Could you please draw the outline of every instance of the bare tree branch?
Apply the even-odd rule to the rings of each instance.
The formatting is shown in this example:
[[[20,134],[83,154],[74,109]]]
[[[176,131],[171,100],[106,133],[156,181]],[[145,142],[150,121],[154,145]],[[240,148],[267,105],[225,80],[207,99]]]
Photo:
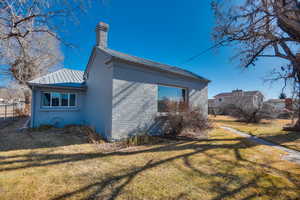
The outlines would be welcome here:
[[[251,65],[255,65],[259,58],[276,58],[283,59],[289,62],[286,66],[278,65],[276,70],[272,74],[274,78],[270,79],[274,81],[284,79],[284,89],[288,80],[294,81],[298,89],[300,88],[300,56],[298,47],[300,43],[300,3],[296,0],[244,0],[233,3],[229,0],[213,0],[212,5],[216,21],[213,34],[213,38],[217,45],[221,40],[223,46],[230,45],[238,46],[238,50],[234,58],[238,58],[242,67],[246,68]],[[300,99],[300,92],[297,97]],[[300,119],[298,124],[300,128]]]

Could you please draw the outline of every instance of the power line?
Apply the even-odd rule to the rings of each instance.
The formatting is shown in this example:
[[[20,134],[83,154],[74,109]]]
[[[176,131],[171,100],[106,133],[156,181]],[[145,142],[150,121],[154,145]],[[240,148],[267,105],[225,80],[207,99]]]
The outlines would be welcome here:
[[[182,62],[181,64],[185,64],[190,62],[196,59],[202,55],[208,52],[213,49],[217,48],[222,45],[225,41],[225,40],[222,41],[210,47],[195,55]]]

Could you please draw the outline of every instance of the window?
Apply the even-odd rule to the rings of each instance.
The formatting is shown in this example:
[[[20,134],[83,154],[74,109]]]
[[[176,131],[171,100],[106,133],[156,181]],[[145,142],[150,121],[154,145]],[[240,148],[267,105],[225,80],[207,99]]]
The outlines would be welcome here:
[[[51,96],[50,93],[43,93],[42,96],[42,105],[45,106],[50,106],[50,100]]]
[[[75,106],[75,101],[76,97],[75,94],[70,94],[70,106]]]
[[[68,94],[64,93],[60,94],[61,96],[61,106],[68,106],[68,100],[69,102],[68,98]]]
[[[76,94],[71,93],[67,93],[49,92],[43,92],[42,95],[41,103],[42,107],[75,107],[76,105]]]
[[[223,99],[219,98],[219,102],[223,101],[221,100]]]
[[[183,88],[167,86],[159,85],[158,88],[158,112],[167,112],[167,109],[168,105],[173,105],[177,108],[175,109],[179,109],[182,107],[180,106],[186,105],[187,101],[187,90]]]
[[[55,107],[60,106],[60,94],[58,93],[51,93],[51,106]]]

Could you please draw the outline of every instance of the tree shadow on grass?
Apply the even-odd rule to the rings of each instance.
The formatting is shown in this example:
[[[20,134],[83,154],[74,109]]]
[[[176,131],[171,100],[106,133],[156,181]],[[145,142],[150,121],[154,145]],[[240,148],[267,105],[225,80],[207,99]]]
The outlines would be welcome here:
[[[262,139],[276,144],[281,145],[294,150],[300,152],[300,133],[298,132],[288,132],[284,134],[271,135],[265,134],[267,136],[257,136]],[[299,145],[297,145],[294,147],[291,145],[285,145],[285,143],[287,143],[296,141],[299,140]]]
[[[250,143],[244,138],[233,138],[231,139],[211,139],[192,141],[187,140],[173,141],[169,143],[164,143],[157,147],[132,151],[120,151],[108,153],[94,152],[96,153],[81,153],[65,154],[51,153],[47,154],[35,153],[12,156],[4,156],[0,157],[0,173],[21,169],[55,165],[107,157],[136,155],[144,153],[183,151],[190,150],[186,153],[169,157],[157,161],[151,160],[147,161],[144,165],[121,170],[113,174],[106,174],[104,179],[99,177],[95,177],[97,181],[80,188],[71,192],[59,195],[53,198],[53,200],[67,199],[75,196],[81,193],[90,193],[83,199],[114,199],[123,193],[125,187],[133,181],[135,177],[141,173],[167,163],[172,163],[173,161],[182,160],[187,169],[192,171],[199,177],[209,179],[209,183],[208,192],[216,194],[214,200],[232,197],[252,187],[256,188],[260,188],[258,193],[248,193],[245,199],[265,195],[275,198],[282,190],[294,192],[300,188],[299,184],[299,179],[295,178],[297,174],[274,168],[267,162],[263,163],[248,160],[241,155],[240,150],[255,146],[260,144],[254,143]],[[294,186],[279,187],[270,180],[266,171],[283,176],[291,182]],[[226,149],[234,152],[235,160],[228,160],[222,157],[217,153],[213,154],[208,151],[215,149]],[[246,180],[235,172],[240,168],[249,168],[246,170],[253,171],[253,176]],[[196,165],[190,160],[191,157],[198,154],[204,155],[209,159],[201,162]],[[215,172],[211,173],[201,169],[202,164],[203,165],[215,168]],[[270,184],[264,187],[258,184],[262,180],[267,180]],[[223,168],[219,168],[215,161],[231,167]],[[215,180],[211,177],[222,177],[225,182]],[[261,173],[256,172],[258,167],[263,169]],[[220,143],[223,142],[233,141],[235,143]],[[17,164],[17,166],[9,166],[13,164]],[[11,158],[17,159],[11,161]],[[281,196],[287,198],[289,196]]]
[[[245,192],[245,197],[240,199],[251,199],[255,197],[259,197],[266,196],[270,199],[277,199],[280,195],[280,199],[292,199],[288,193],[289,192],[296,192],[300,195],[299,189],[300,185],[299,179],[295,178],[296,175],[292,173],[271,167],[274,163],[267,161],[263,164],[257,162],[251,161],[247,159],[242,157],[239,149],[234,149],[236,160],[234,161],[228,160],[220,157],[211,153],[203,152],[212,161],[214,160],[219,162],[230,167],[220,170],[214,168],[215,173],[208,173],[200,169],[199,170],[199,165],[195,166],[190,160],[190,157],[185,157],[183,158],[185,166],[193,171],[198,174],[199,177],[205,177],[210,180],[213,177],[220,177],[225,181],[210,181],[209,191],[218,194],[211,200],[220,200],[228,198],[233,198],[243,192]],[[271,173],[278,174],[286,178],[295,185],[299,187],[297,189],[293,186],[287,186],[283,187],[278,185],[275,181],[269,178]],[[251,172],[251,176],[246,179],[247,175],[239,176],[237,172],[241,169],[239,168],[247,168]],[[250,192],[250,195],[245,191],[250,189],[251,188],[255,188],[259,190],[259,192]],[[208,165],[213,166],[218,166],[212,162]],[[263,168],[262,171],[257,171],[257,167]],[[268,181],[268,184],[264,185],[261,183]],[[270,173],[270,174],[263,171],[267,169]],[[282,193],[283,190],[287,193]],[[236,185],[234,187],[229,185]]]

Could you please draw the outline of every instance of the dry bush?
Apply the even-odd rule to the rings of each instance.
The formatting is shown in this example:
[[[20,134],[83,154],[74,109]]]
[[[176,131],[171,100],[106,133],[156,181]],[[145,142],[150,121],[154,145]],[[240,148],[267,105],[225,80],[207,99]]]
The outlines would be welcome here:
[[[165,115],[159,117],[159,120],[163,120],[164,124],[162,128],[165,135],[176,136],[180,135],[185,136],[190,136],[195,137],[206,136],[206,130],[210,128],[211,128],[211,124],[207,117],[202,112],[201,108],[197,107],[189,107],[186,105],[182,104],[178,104],[170,102],[167,106],[167,111]]]
[[[272,119],[276,118],[276,115],[275,108],[271,105],[267,103],[262,103],[264,104],[254,107],[252,107],[246,106],[242,104],[231,104],[227,105],[225,109],[229,115],[238,119],[239,121],[249,123],[258,123],[263,119]]]
[[[38,127],[34,128],[29,128],[27,129],[29,133],[30,132],[41,132],[50,130],[54,128],[54,126],[53,125],[43,124]]]
[[[95,144],[95,148],[99,151],[104,152],[113,152],[122,149],[130,147],[144,145],[161,143],[161,142],[165,141],[164,139],[160,137],[150,136],[145,134],[143,135],[136,135],[126,139],[120,141],[110,142],[107,141],[99,134],[92,128],[88,126],[69,125],[64,127],[66,133],[70,133],[77,134],[86,138],[89,143]]]
[[[80,126],[81,131],[86,135],[89,143],[93,143],[96,144],[105,142],[103,138],[102,138],[100,134],[96,133],[94,129],[90,127],[86,126]]]
[[[165,141],[166,140],[160,137],[152,136],[145,134],[143,135],[136,135],[127,139],[123,141],[120,142],[123,142],[127,147],[134,146],[145,145],[156,144],[161,143]]]
[[[65,131],[65,133],[68,133],[77,134],[81,136],[86,138],[87,142],[90,143],[97,144],[105,142],[105,141],[101,136],[100,134],[96,133],[96,131],[92,128],[88,126],[78,125],[68,125],[64,127]]]
[[[15,115],[18,116],[22,117],[27,115],[28,112],[27,112],[23,109],[16,108],[14,111]]]

